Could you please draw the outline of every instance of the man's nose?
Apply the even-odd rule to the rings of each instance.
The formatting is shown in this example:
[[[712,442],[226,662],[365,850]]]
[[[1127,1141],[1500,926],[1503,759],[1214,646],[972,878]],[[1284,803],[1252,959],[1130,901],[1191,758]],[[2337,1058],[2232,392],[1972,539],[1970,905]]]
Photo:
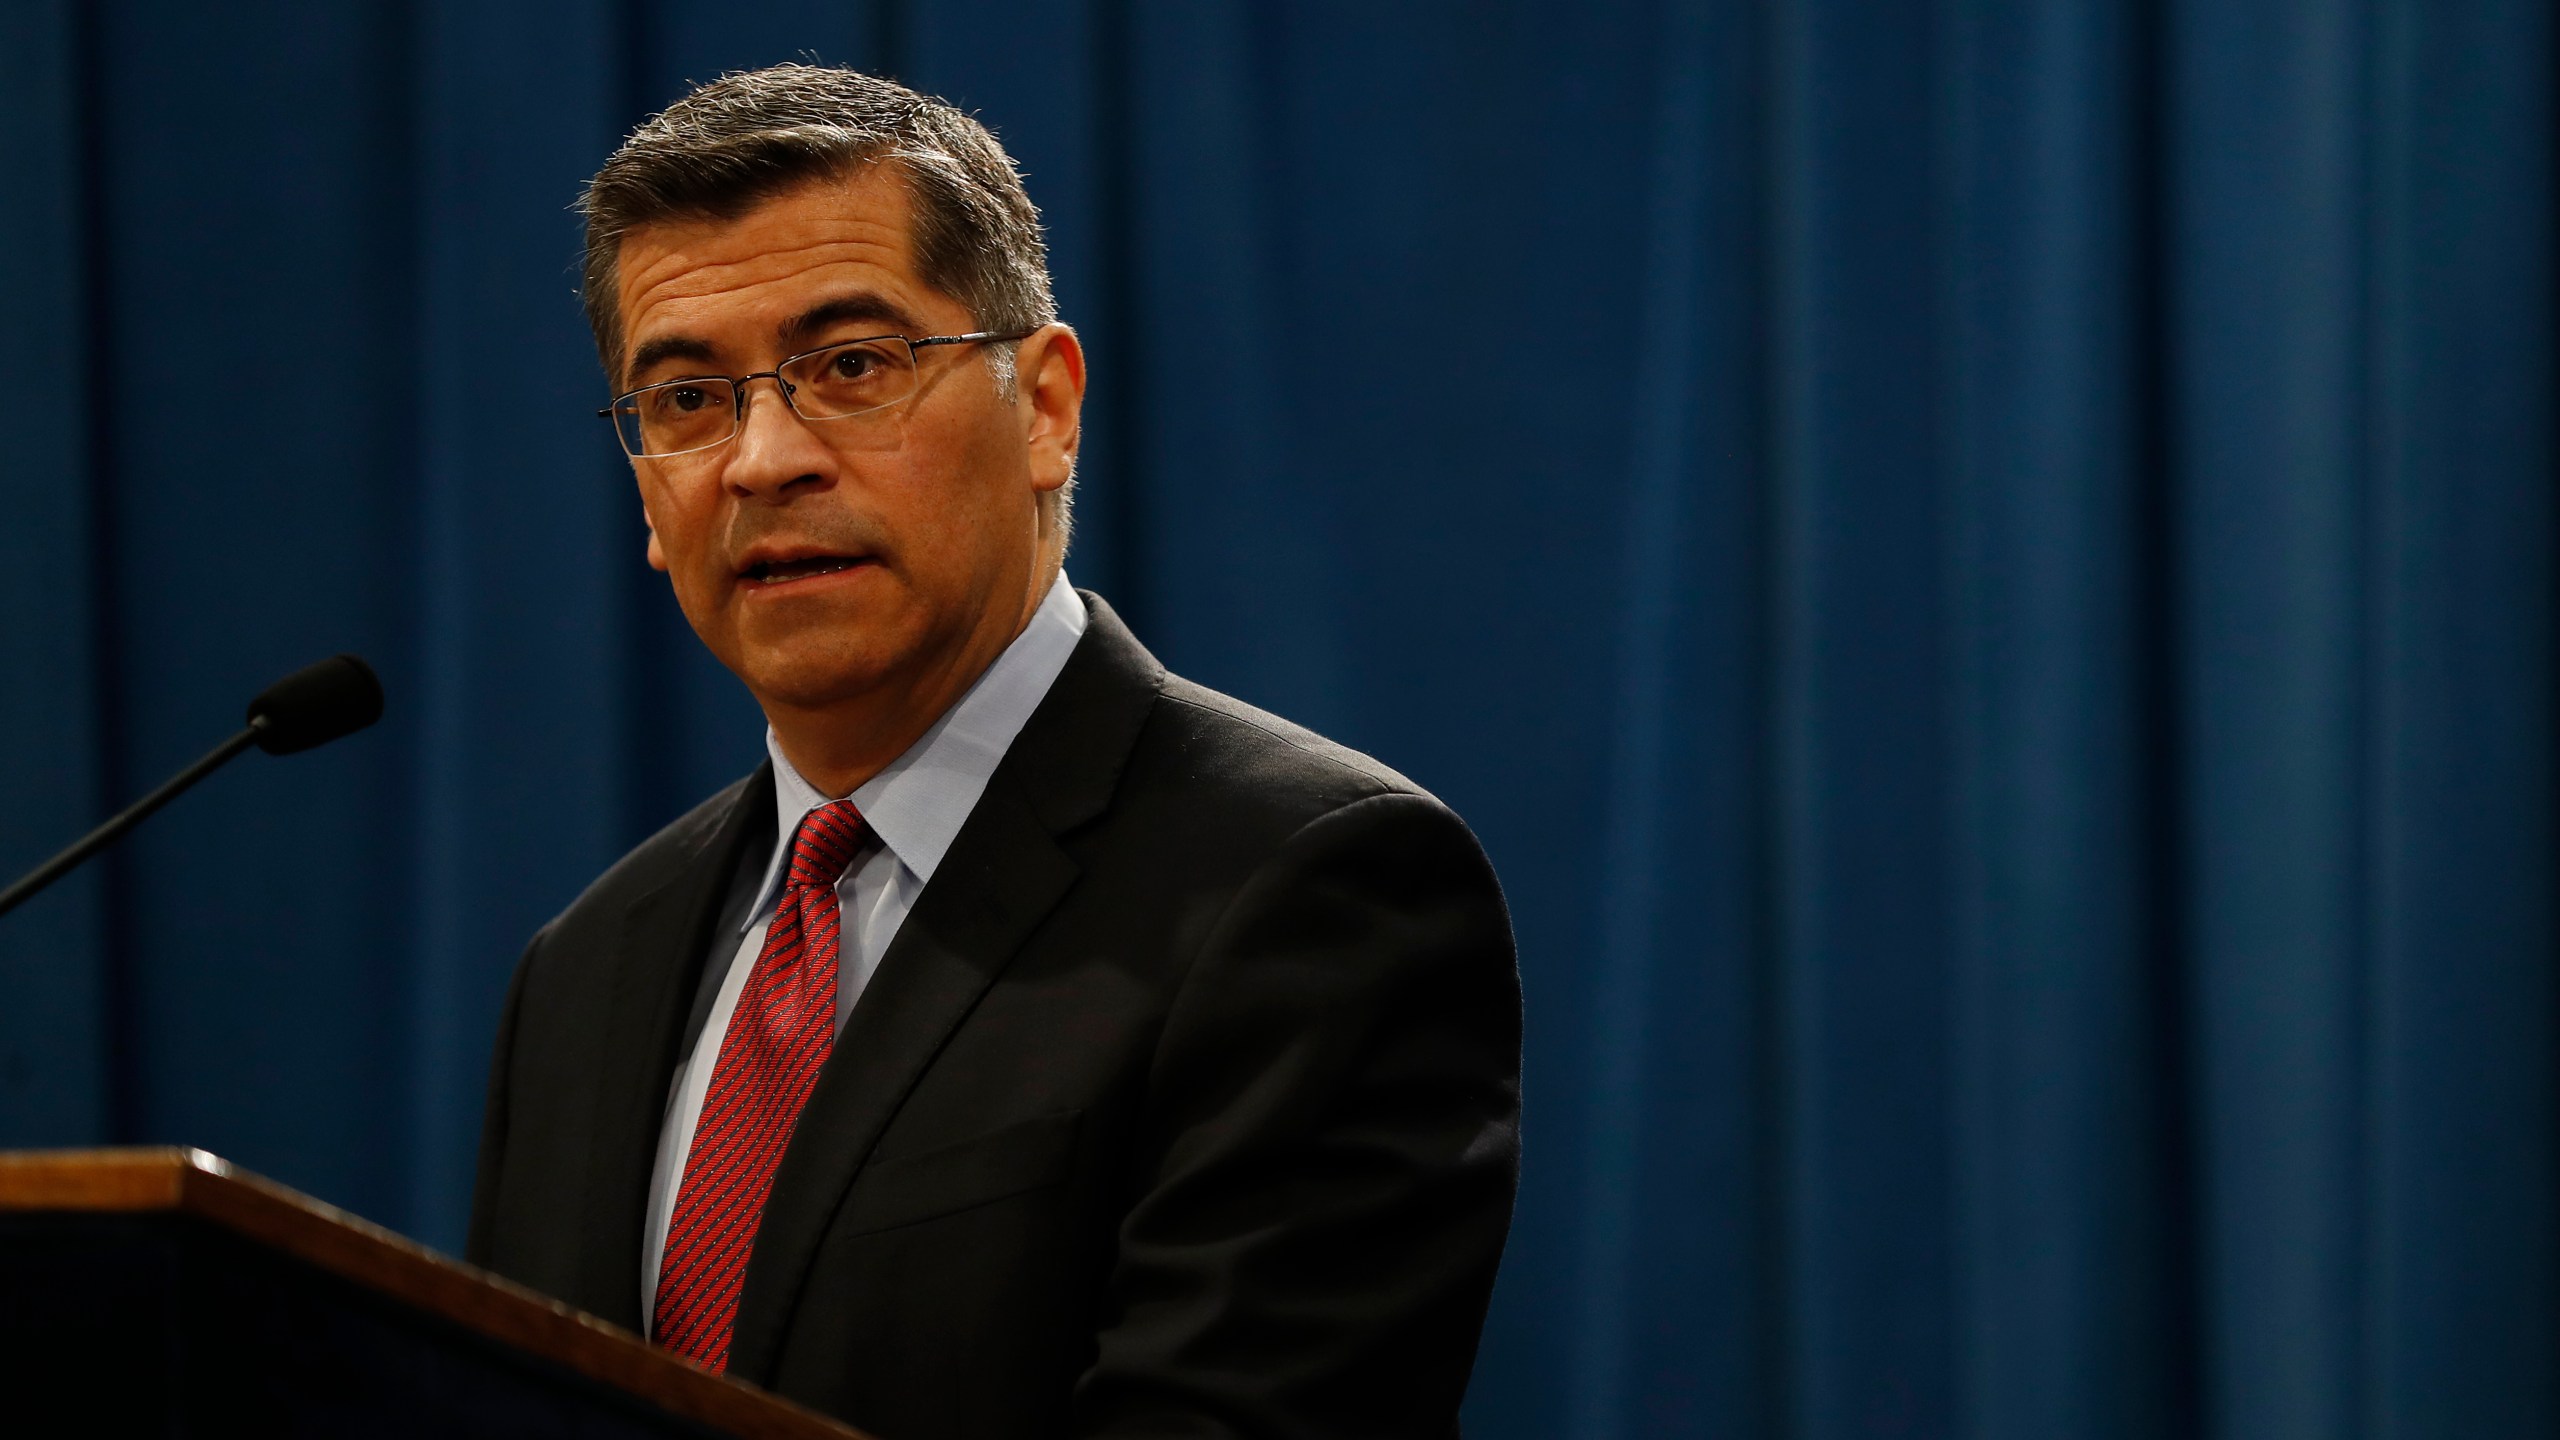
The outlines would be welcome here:
[[[801,483],[823,484],[834,478],[834,454],[787,402],[781,379],[766,375],[750,378],[740,391],[740,430],[734,441],[724,478],[733,490],[763,498],[777,498]]]

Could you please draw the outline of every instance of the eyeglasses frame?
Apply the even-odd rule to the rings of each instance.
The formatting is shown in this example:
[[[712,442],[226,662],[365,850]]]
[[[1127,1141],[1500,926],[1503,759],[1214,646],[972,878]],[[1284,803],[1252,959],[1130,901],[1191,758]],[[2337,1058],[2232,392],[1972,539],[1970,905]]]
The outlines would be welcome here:
[[[783,377],[782,370],[801,360],[855,345],[895,339],[909,348],[911,365],[918,363],[914,352],[924,348],[979,343],[1013,343],[1027,338],[1043,327],[1036,326],[1015,332],[981,332],[912,338],[892,333],[839,340],[785,357],[774,368],[741,376],[707,375],[674,377],[622,393],[595,413],[609,422],[623,451],[632,459],[663,460],[706,452],[735,440],[745,427],[747,408],[747,385],[757,378],[773,378],[785,405],[797,417],[810,423],[853,418],[891,408],[913,398],[916,390],[884,404],[841,414],[813,416],[800,411],[792,399],[797,387]],[[633,454],[615,416],[627,402],[653,390],[686,384],[701,385],[716,381],[726,382],[731,389],[735,421],[729,435],[705,445],[648,455]]]

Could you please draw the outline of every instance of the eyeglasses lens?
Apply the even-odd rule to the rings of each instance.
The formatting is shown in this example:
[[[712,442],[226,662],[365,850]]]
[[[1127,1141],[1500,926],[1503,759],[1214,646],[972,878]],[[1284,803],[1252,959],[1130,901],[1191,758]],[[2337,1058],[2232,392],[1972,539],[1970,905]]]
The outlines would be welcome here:
[[[627,450],[636,456],[664,456],[723,443],[736,430],[735,389],[724,378],[699,381],[682,381],[650,387],[631,395],[616,406],[615,419]]]
[[[838,418],[884,408],[904,399],[916,386],[916,370],[912,349],[895,339],[871,339],[838,346],[794,359],[783,371],[792,407],[806,419]]]

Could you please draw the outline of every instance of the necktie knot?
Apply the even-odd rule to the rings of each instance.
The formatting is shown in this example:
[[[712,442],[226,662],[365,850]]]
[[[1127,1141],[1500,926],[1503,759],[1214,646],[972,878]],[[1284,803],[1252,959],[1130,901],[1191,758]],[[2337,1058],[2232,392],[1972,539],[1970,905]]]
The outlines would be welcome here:
[[[812,809],[801,819],[792,844],[789,883],[832,889],[851,862],[861,843],[865,822],[852,800],[835,801]]]

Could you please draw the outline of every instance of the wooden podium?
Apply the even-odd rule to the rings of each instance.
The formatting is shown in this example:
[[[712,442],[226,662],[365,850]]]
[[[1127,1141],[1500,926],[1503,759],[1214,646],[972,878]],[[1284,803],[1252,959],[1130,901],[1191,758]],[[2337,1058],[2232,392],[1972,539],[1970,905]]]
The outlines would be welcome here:
[[[157,1149],[0,1154],[0,1433],[176,1436],[256,1434],[378,1436],[775,1437],[860,1440],[859,1432],[748,1386],[699,1369],[626,1332],[195,1150]]]

